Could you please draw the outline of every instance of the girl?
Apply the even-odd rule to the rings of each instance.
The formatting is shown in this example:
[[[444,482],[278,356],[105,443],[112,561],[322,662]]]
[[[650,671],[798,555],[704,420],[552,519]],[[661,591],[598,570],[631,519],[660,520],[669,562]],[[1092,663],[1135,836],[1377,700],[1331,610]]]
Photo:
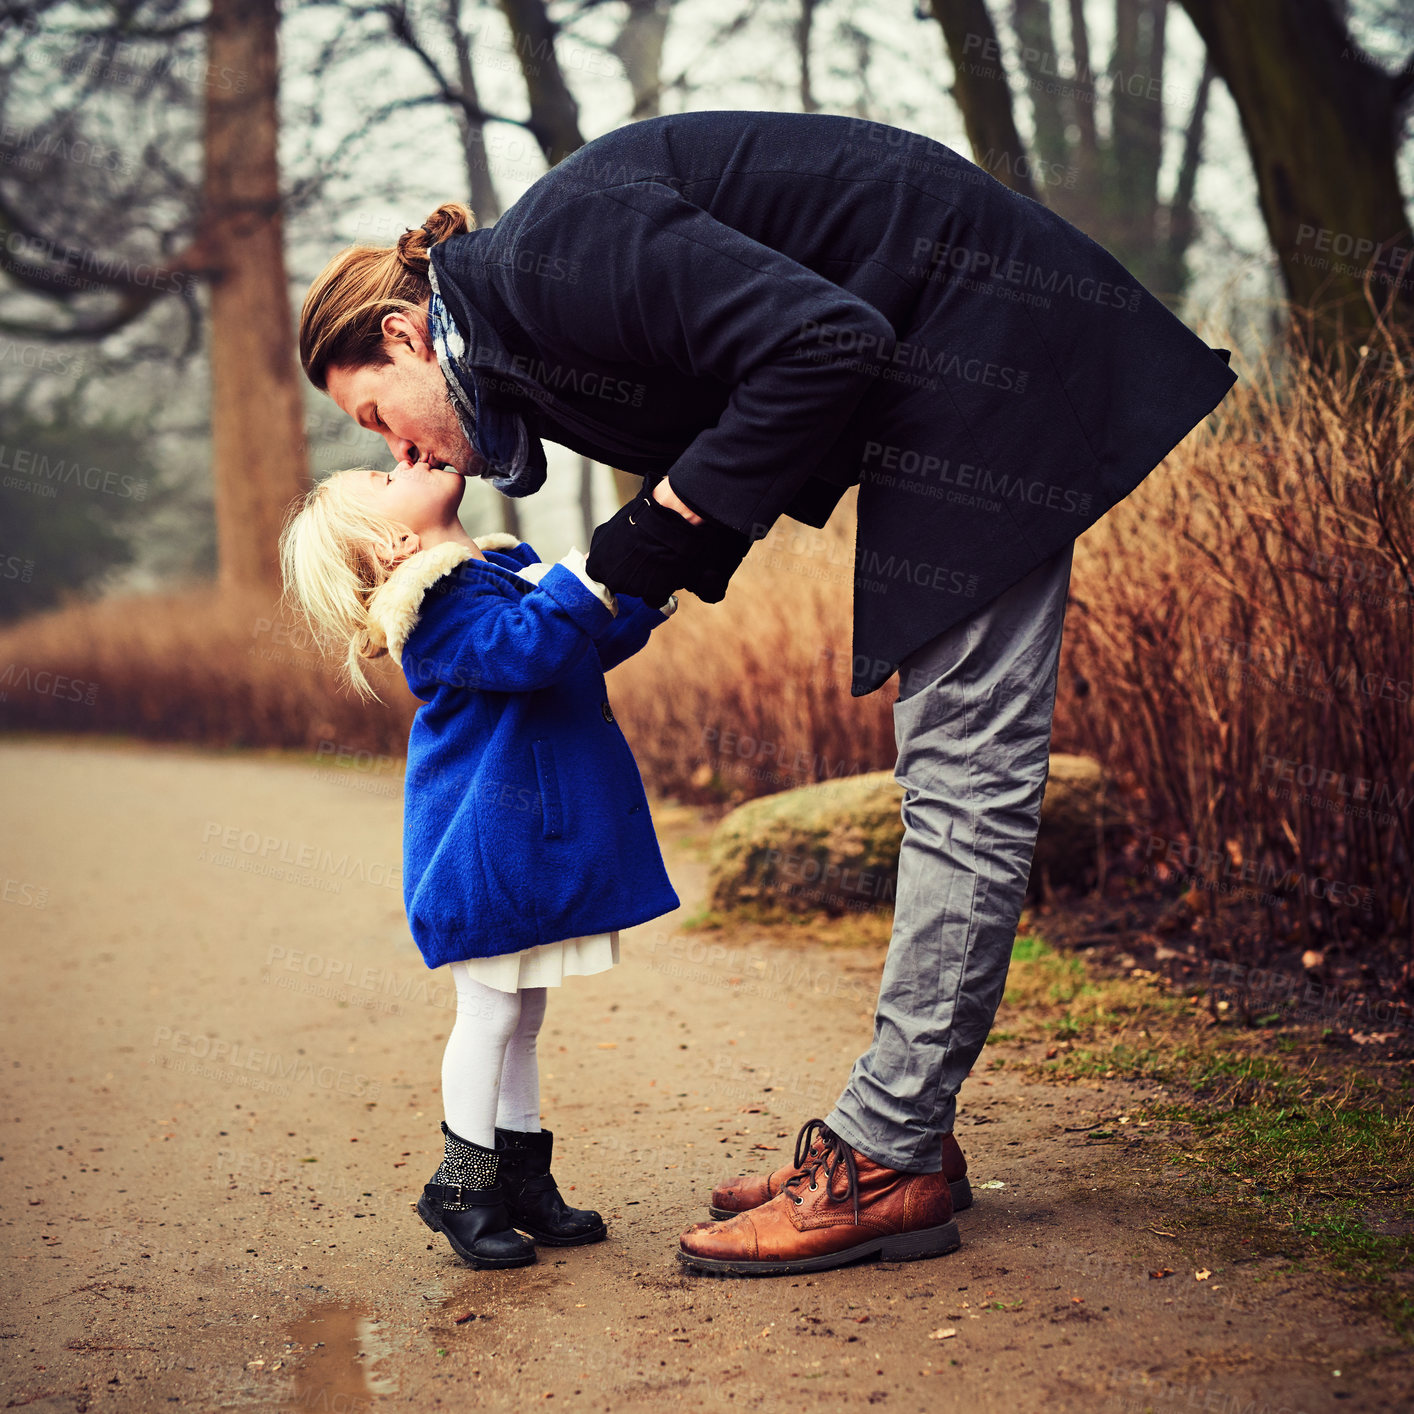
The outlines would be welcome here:
[[[423,1220],[474,1268],[511,1267],[535,1261],[535,1242],[571,1246],[603,1239],[607,1230],[598,1212],[567,1207],[550,1172],[552,1133],[540,1128],[536,1043],[549,989],[567,976],[599,972],[619,962],[618,930],[662,915],[681,905],[664,868],[637,764],[609,706],[603,672],[637,651],[677,607],[675,594],[659,609],[590,579],[578,548],[551,566],[508,534],[468,537],[456,515],[465,485],[460,473],[419,461],[390,473],[366,469],[338,471],[313,489],[282,531],[280,553],[285,584],[324,641],[342,646],[348,678],[360,695],[373,696],[362,662],[388,653],[397,661],[418,699],[408,744],[404,818],[404,896],[411,932],[429,967],[449,966],[459,1005],[442,1063],[445,1156],[416,1205]]]

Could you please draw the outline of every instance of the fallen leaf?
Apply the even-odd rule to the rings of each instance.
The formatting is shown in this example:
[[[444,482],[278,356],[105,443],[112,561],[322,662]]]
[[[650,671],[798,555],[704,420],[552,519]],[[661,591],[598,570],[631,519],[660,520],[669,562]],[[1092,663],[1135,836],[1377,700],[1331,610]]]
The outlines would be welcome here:
[[[1211,1275],[1211,1271],[1207,1269],[1203,1269],[1194,1271],[1195,1279],[1199,1281],[1206,1281]]]
[[[1173,1269],[1161,1268],[1160,1269],[1150,1270],[1148,1276],[1152,1279],[1165,1279],[1173,1274]]]
[[[989,1190],[998,1190],[1003,1189],[1007,1186],[1004,1181],[996,1180],[989,1180],[981,1183],[977,1186],[982,1189]]]
[[[956,1328],[941,1328],[930,1333],[928,1338],[940,1340],[954,1337],[958,1334]]]

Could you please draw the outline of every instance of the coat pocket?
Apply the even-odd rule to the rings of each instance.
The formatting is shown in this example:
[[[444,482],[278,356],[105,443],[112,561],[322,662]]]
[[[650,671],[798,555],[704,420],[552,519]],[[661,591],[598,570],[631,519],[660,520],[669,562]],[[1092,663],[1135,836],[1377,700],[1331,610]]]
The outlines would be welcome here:
[[[563,805],[552,743],[544,738],[532,743],[541,804],[543,837],[547,839],[557,839],[563,836]]]

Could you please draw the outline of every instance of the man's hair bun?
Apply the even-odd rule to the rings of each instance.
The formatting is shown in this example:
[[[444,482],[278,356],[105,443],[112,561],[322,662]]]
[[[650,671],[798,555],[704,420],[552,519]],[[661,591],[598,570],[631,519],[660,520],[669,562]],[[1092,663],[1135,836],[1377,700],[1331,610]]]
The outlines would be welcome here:
[[[431,246],[456,235],[464,234],[476,228],[475,218],[470,208],[461,203],[447,202],[438,206],[428,217],[422,227],[404,232],[398,239],[396,247],[399,260],[410,269],[425,273],[428,265],[428,251]]]

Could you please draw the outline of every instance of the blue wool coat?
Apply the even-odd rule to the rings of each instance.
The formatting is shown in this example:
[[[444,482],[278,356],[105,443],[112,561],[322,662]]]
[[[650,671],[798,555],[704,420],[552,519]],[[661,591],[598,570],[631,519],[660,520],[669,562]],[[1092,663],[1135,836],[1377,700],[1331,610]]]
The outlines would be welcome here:
[[[525,413],[540,436],[638,475],[665,473],[688,506],[759,540],[781,515],[821,527],[849,486],[858,484],[851,693],[876,691],[908,653],[985,605],[1121,501],[1223,399],[1237,375],[1104,248],[1046,207],[1009,189],[958,153],[917,133],[845,115],[711,110],[646,118],[594,139],[539,178],[493,225],[434,244],[429,254],[483,393]],[[788,553],[781,557],[809,576],[819,561]]]
[[[540,559],[529,545],[495,534],[480,539],[484,562],[452,543],[418,552],[402,563],[369,602],[373,631],[400,662],[412,693],[422,699],[409,733],[404,810],[404,900],[412,934],[429,968],[456,960],[509,953],[556,940],[634,926],[681,906],[664,867],[637,763],[608,702],[604,672],[639,650],[666,615],[633,596],[617,595],[617,616],[563,563],[552,565],[536,585],[515,572]]]

